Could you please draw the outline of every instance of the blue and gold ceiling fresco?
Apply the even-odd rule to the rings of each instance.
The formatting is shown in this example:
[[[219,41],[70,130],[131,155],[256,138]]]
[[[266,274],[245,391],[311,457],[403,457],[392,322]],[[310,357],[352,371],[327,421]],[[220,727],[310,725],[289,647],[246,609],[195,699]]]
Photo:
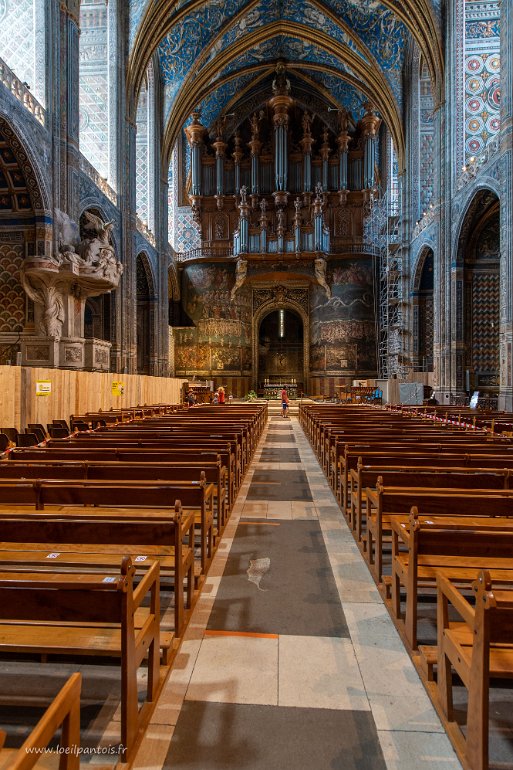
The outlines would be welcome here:
[[[290,71],[298,70],[323,87],[337,104],[346,108],[357,119],[361,116],[363,103],[371,98],[387,122],[396,122],[396,134],[401,124],[402,100],[402,73],[408,44],[414,38],[425,56],[433,79],[442,68],[442,57],[437,24],[440,12],[440,0],[177,0],[129,0],[131,56],[135,95],[141,81],[141,71],[156,50],[164,84],[168,141],[172,143],[190,111],[197,106],[201,106],[205,125],[210,125],[229,103],[268,67],[272,68],[278,59],[284,59]]]

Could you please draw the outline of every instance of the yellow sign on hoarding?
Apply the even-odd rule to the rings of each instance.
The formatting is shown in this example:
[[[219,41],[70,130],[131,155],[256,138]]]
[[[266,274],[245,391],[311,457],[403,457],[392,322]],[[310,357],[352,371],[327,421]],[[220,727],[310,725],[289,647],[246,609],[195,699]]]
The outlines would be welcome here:
[[[112,384],[112,395],[117,396],[122,396],[124,393],[124,384],[121,382],[117,381],[113,381]]]
[[[51,380],[37,380],[36,383],[36,396],[47,396],[51,394]]]

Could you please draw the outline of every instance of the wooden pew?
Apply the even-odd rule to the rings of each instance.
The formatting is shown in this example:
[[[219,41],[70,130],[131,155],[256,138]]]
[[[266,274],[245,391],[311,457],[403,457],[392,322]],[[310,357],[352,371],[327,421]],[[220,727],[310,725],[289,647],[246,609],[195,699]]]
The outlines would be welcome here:
[[[136,463],[152,463],[164,466],[167,462],[191,465],[204,462],[220,462],[222,467],[226,468],[228,479],[228,507],[231,511],[237,490],[235,468],[235,457],[227,447],[210,451],[179,448],[165,450],[128,448],[124,449],[108,448],[86,448],[52,449],[47,447],[35,449],[13,449],[8,455],[8,459],[4,462],[45,462],[50,461],[97,462],[106,463],[113,462]]]
[[[406,608],[404,620],[404,634],[411,649],[417,649],[417,623],[419,586],[435,588],[437,572],[441,569],[448,578],[461,584],[470,584],[475,578],[479,570],[484,568],[492,570],[495,578],[513,583],[513,519],[464,516],[419,516],[417,508],[413,507],[409,517],[397,516],[391,522],[393,538],[392,559],[392,610],[396,624],[401,621],[400,593],[402,587],[406,593]],[[401,546],[406,546],[407,550],[401,550]]]
[[[386,488],[379,481],[375,489],[367,489],[366,510],[367,558],[377,582],[381,582],[383,558],[383,533],[391,534],[391,519],[398,514],[408,514],[413,505],[426,514],[439,516],[454,515],[458,511],[470,513],[475,516],[513,516],[513,490],[470,490],[450,489],[436,490],[416,488]]]
[[[513,589],[494,588],[488,572],[483,571],[473,585],[475,605],[471,605],[456,587],[441,573],[437,576],[438,596],[438,690],[439,707],[444,724],[465,770],[489,770],[489,687],[491,678],[513,679]],[[457,672],[468,691],[466,740],[454,717],[452,690],[452,669]],[[453,623],[449,618],[449,606],[458,616],[459,620]]]
[[[357,470],[351,469],[349,494],[350,506],[349,522],[355,532],[356,539],[361,540],[362,532],[362,512],[363,504],[366,500],[366,490],[375,488],[379,478],[384,487],[391,487],[447,489],[453,488],[462,489],[478,489],[499,490],[510,489],[513,476],[513,471],[509,469],[479,469],[470,467],[456,468],[446,468],[427,465],[425,460],[424,467],[402,467],[364,466],[359,464]]]
[[[181,502],[177,500],[172,514],[163,514],[154,511],[137,509],[73,508],[47,512],[28,512],[0,509],[0,569],[76,569],[97,568],[103,570],[115,568],[123,555],[130,555],[138,571],[147,571],[156,560],[160,563],[160,575],[169,575],[173,578],[175,595],[174,616],[174,636],[182,637],[186,618],[185,609],[191,610],[194,585],[194,545],[193,538],[194,516],[182,511]],[[172,634],[161,640],[164,662],[168,662],[173,642]]]
[[[480,444],[474,446],[450,444],[430,445],[418,443],[407,447],[403,445],[377,445],[371,446],[353,445],[347,446],[343,454],[339,455],[336,482],[341,487],[337,497],[346,511],[348,504],[348,491],[350,470],[357,467],[358,458],[362,457],[362,463],[368,465],[381,463],[385,465],[396,464],[396,458],[403,465],[425,464],[436,465],[449,462],[451,465],[487,467],[500,468],[513,467],[513,454],[491,446],[486,447]]]
[[[87,460],[50,460],[26,462],[20,461],[12,462],[0,461],[0,479],[38,479],[43,480],[56,479],[95,480],[137,480],[201,482],[214,484],[214,504],[216,511],[218,533],[223,530],[230,511],[228,500],[228,480],[227,469],[219,459],[214,461],[159,463],[152,462],[144,463],[126,463],[119,461],[91,462]]]
[[[24,653],[115,657],[120,659],[121,679],[121,725],[122,761],[131,761],[139,730],[147,715],[149,703],[156,698],[160,682],[159,647],[160,606],[159,601],[159,564],[155,562],[135,589],[133,584],[135,569],[129,557],[124,557],[119,574],[106,576],[84,573],[0,573],[0,653],[7,655]],[[148,678],[145,703],[140,712],[138,708],[137,670],[148,657]],[[138,629],[133,620],[148,596],[150,600],[142,626]]]
[[[73,438],[69,439],[55,439],[48,441],[45,448],[63,450],[82,449],[107,449],[114,450],[120,455],[128,450],[137,450],[146,452],[152,450],[163,453],[170,451],[191,450],[200,455],[206,452],[227,452],[234,457],[233,462],[230,457],[230,466],[233,470],[235,490],[239,489],[243,472],[241,460],[240,447],[235,441],[226,441],[222,439],[184,438],[159,439],[149,440],[144,438],[127,440],[106,438],[88,442]]]
[[[62,727],[62,731],[59,744],[62,750],[59,765],[59,770],[79,770],[80,764],[80,697],[82,677],[78,672],[71,675],[35,727],[19,749],[4,749],[6,734],[0,730],[0,770],[32,770],[40,761],[58,729]]]
[[[37,510],[44,510],[48,506],[91,506],[123,508],[149,508],[164,509],[163,516],[175,505],[175,500],[180,498],[183,509],[194,512],[196,529],[199,533],[201,556],[201,574],[206,574],[214,550],[213,513],[214,485],[201,482],[186,484],[186,482],[145,481],[99,481],[51,480],[16,481],[0,479],[0,515],[2,506],[23,505],[33,507]]]

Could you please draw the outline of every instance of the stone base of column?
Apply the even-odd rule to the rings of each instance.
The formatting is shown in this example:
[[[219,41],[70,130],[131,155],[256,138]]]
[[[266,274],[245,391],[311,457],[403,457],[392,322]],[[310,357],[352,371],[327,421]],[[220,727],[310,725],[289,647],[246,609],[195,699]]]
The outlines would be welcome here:
[[[110,355],[111,343],[103,340],[78,338],[62,338],[58,340],[50,337],[36,336],[32,336],[21,339],[22,365],[36,367],[59,368],[95,371],[110,371]]]

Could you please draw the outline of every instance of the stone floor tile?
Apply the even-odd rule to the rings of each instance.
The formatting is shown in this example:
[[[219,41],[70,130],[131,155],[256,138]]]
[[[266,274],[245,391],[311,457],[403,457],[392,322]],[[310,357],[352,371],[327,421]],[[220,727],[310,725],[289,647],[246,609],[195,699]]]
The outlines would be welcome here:
[[[284,636],[279,637],[279,690],[278,705],[283,706],[294,706],[306,708],[318,708],[352,710],[370,710],[369,704],[352,645],[350,640],[337,638]]]
[[[419,683],[421,689],[418,695],[381,695],[369,694],[370,705],[376,726],[378,730],[398,731],[410,733],[415,732],[438,733],[444,734],[444,730],[427,695]]]
[[[186,695],[188,700],[201,700],[218,702],[278,705],[278,638],[265,638],[246,636],[221,635],[204,638]]]
[[[461,770],[461,766],[447,736],[439,733],[388,731],[378,731],[378,735],[381,746],[388,770],[439,770]]]

